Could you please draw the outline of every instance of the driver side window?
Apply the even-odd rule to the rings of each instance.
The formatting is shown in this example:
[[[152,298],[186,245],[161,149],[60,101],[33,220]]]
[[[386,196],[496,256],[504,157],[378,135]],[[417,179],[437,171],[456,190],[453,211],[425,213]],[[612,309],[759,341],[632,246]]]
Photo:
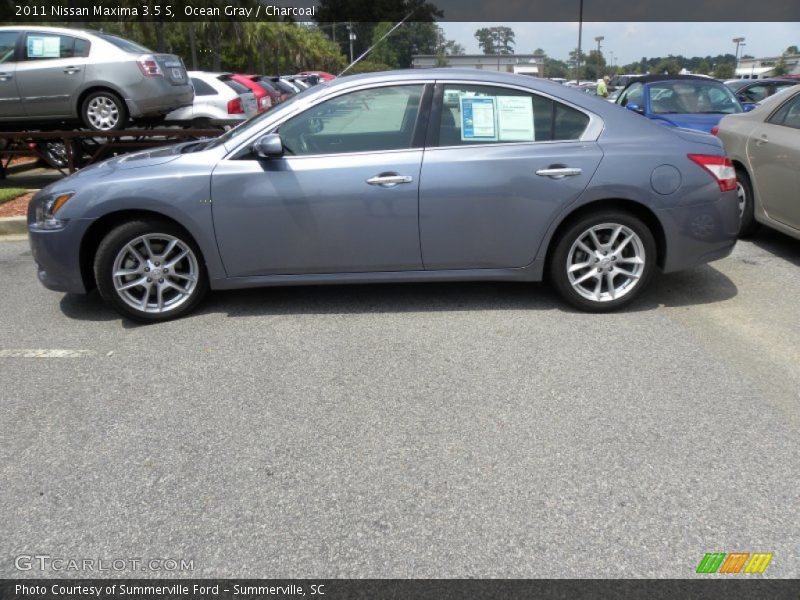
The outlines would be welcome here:
[[[372,88],[341,95],[313,107],[283,123],[278,130],[287,154],[297,156],[319,154],[333,154],[408,149],[411,145],[424,86],[420,84]]]

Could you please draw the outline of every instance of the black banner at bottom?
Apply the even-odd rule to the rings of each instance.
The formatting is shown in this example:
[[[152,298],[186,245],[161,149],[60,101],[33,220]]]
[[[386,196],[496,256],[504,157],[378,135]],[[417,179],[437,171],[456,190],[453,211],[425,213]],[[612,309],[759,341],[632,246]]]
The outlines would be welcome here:
[[[362,580],[332,579],[300,579],[294,580],[238,579],[34,579],[0,580],[0,600],[217,600],[296,599],[305,598],[324,600],[361,599],[415,599],[428,600],[467,599],[471,600],[516,598],[556,600],[609,599],[711,599],[766,598],[777,600],[800,598],[800,580],[728,579],[715,577],[707,580],[600,580],[444,579],[419,580],[403,579]]]

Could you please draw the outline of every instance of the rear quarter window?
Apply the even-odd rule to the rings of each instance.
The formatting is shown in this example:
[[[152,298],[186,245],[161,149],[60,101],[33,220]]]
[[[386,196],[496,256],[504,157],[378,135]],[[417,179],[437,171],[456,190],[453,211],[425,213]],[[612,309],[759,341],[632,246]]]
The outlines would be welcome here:
[[[200,79],[195,78],[191,78],[191,82],[194,88],[196,96],[205,96],[218,95],[218,92],[211,86],[204,81]]]

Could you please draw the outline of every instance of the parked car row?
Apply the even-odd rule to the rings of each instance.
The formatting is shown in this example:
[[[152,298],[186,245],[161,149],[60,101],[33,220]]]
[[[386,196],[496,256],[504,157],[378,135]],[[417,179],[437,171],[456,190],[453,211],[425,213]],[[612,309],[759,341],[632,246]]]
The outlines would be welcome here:
[[[197,127],[225,127],[237,124],[257,114],[268,110],[287,100],[296,94],[320,82],[320,76],[312,73],[293,76],[267,76],[247,74],[213,73],[190,71],[189,78],[195,89],[195,97],[193,105],[179,109],[166,116],[167,123],[186,124]]]

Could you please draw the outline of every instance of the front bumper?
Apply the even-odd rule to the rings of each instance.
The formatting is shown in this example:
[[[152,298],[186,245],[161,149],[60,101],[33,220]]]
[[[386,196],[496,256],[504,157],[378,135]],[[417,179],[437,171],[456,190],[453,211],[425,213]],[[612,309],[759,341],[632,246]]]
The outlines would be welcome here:
[[[29,241],[33,257],[37,265],[37,273],[39,281],[48,289],[62,292],[84,294],[88,291],[84,282],[81,270],[80,257],[80,242],[93,219],[78,219],[67,222],[64,228],[57,230],[43,230],[29,226]]]
[[[663,272],[671,272],[689,268],[726,257],[732,252],[738,237],[739,223],[738,203],[735,190],[722,193],[715,202],[676,207],[657,211],[659,218],[664,229],[666,244],[663,268]]]

